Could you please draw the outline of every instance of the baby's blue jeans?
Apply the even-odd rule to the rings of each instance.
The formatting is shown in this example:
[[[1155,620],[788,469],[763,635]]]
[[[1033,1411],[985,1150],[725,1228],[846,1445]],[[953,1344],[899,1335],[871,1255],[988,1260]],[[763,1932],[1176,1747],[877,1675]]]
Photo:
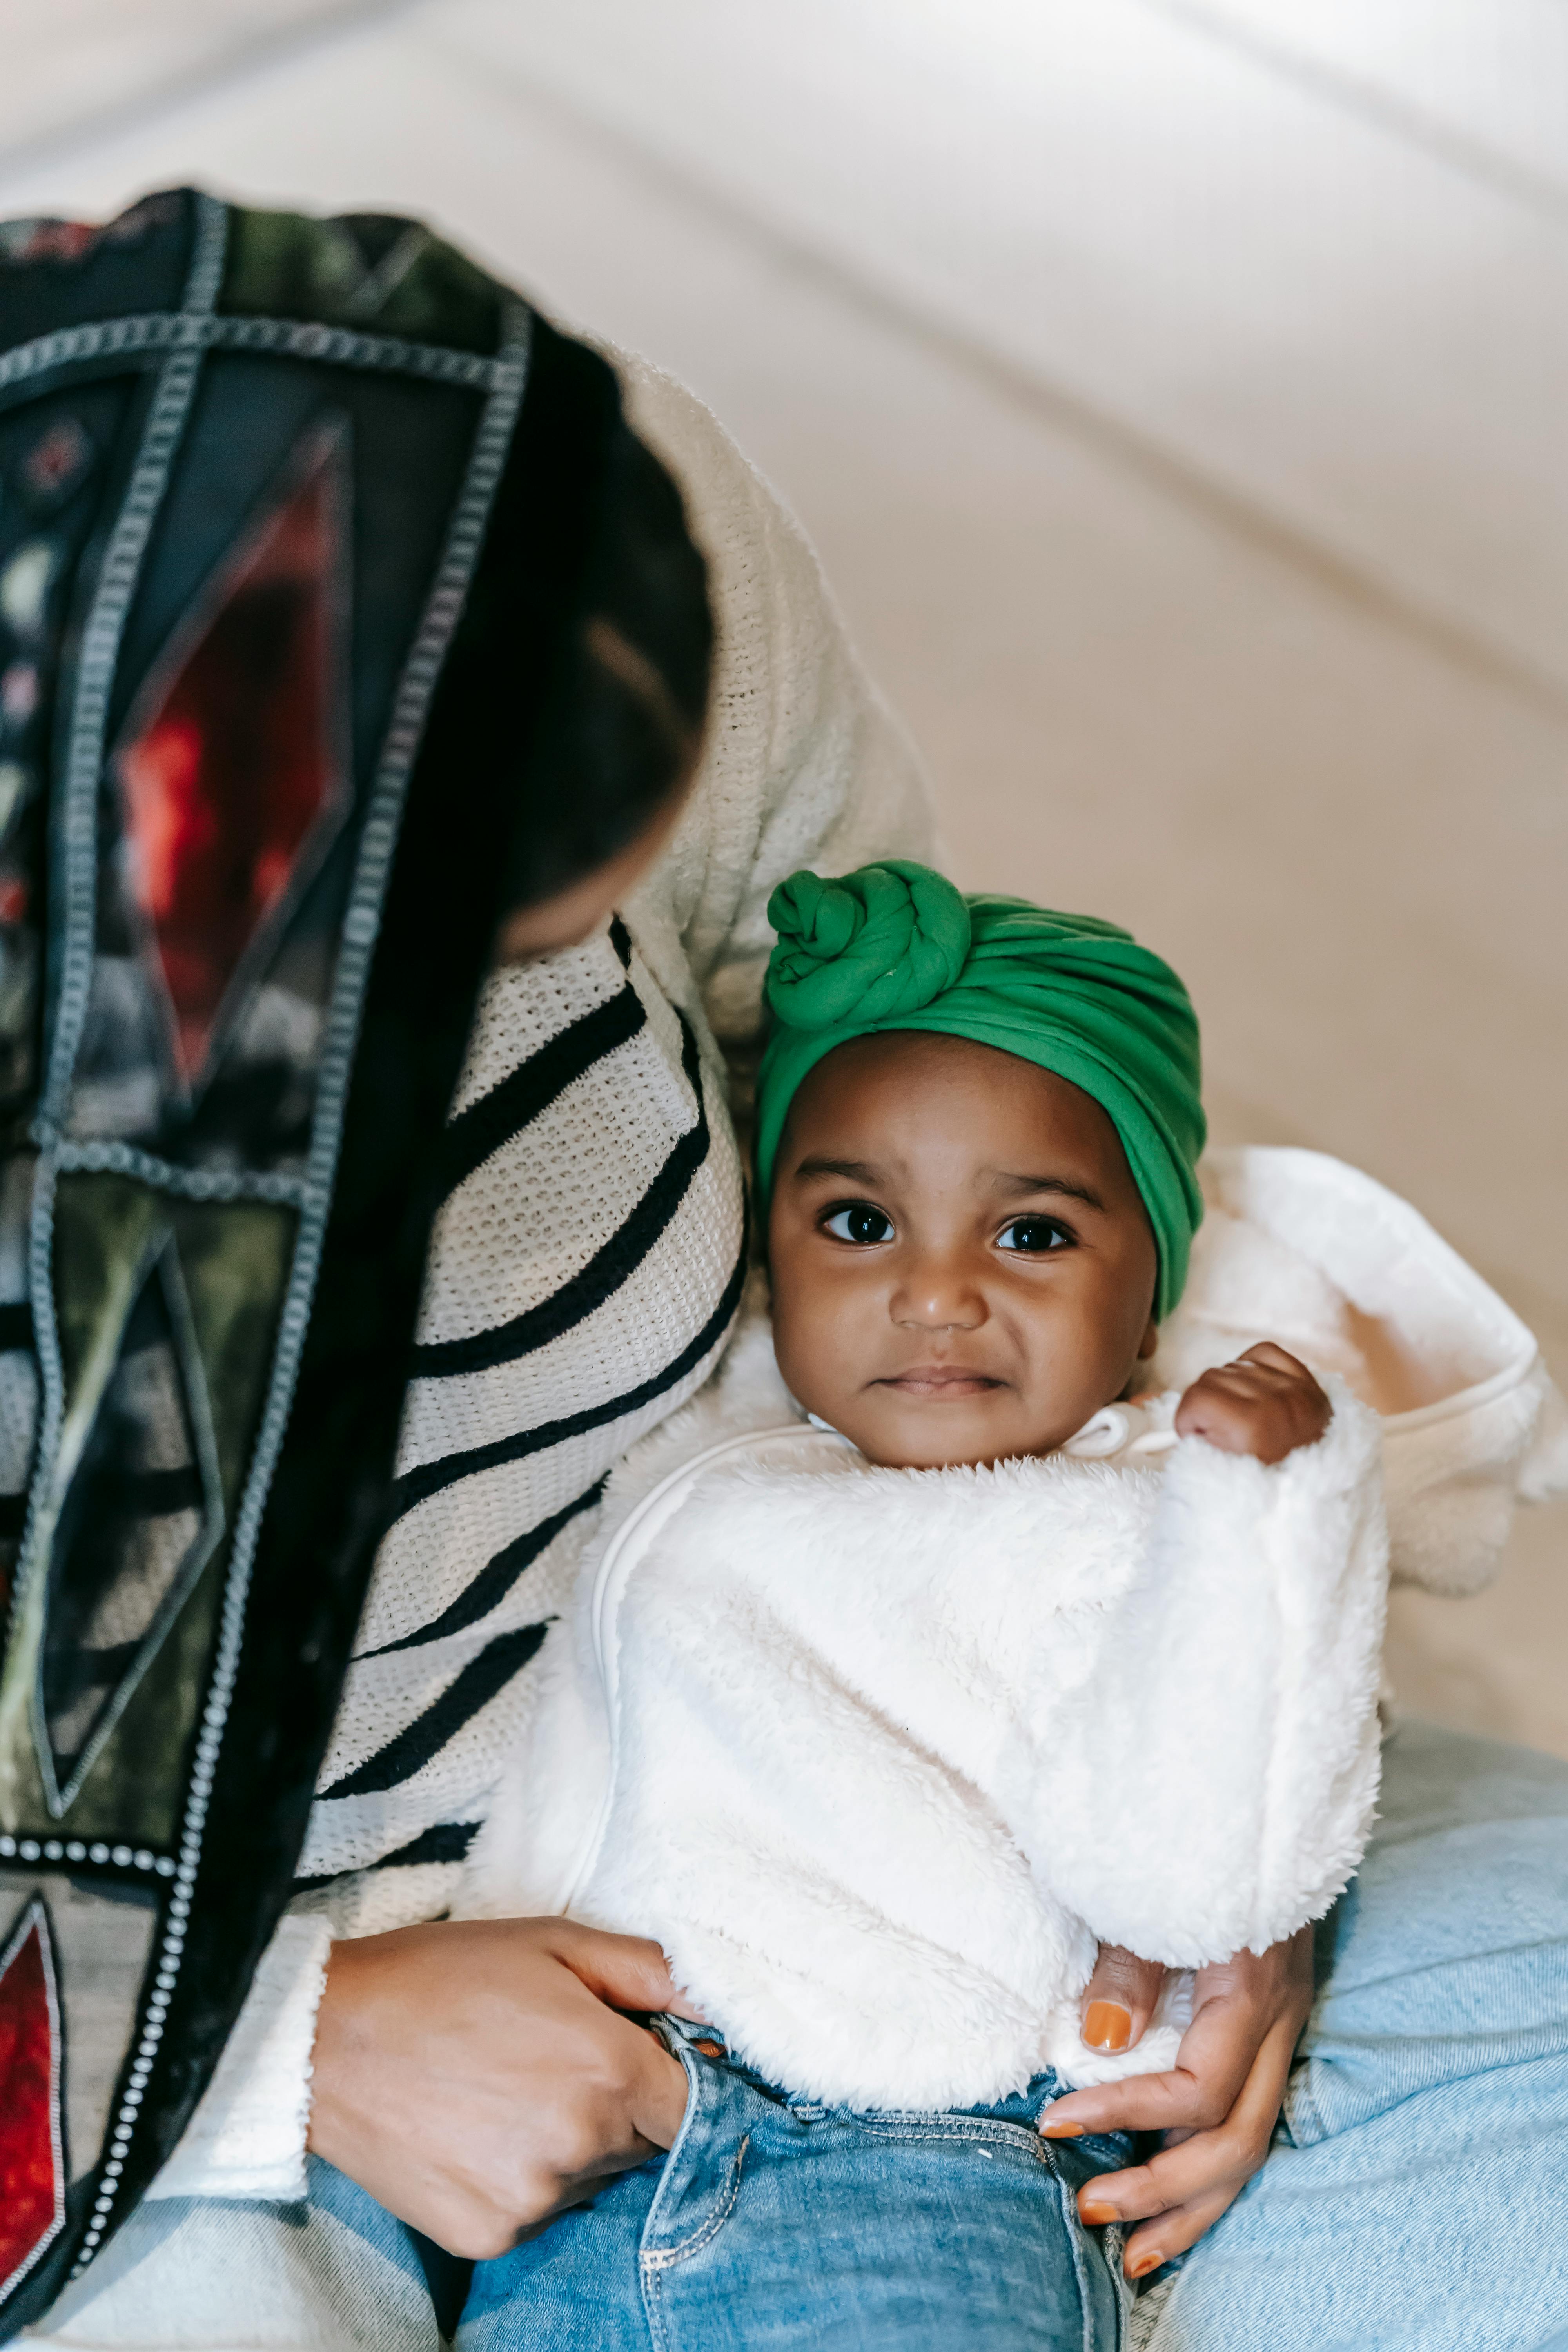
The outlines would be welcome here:
[[[1074,2192],[1092,2174],[1132,2160],[1127,2139],[1042,2142],[1037,2118],[1060,2086],[1048,2073],[1001,2105],[963,2112],[858,2111],[789,2101],[720,2054],[700,2030],[670,2021],[665,2032],[689,2077],[687,2114],[670,2155],[629,2173],[505,2258],[477,2265],[458,2337],[464,2352],[860,2352],[884,2346],[908,2352],[1113,2352],[1121,2338],[1120,2233],[1081,2227]]]
[[[1547,1757],[1412,1725],[1387,1743],[1380,1820],[1358,1879],[1320,1936],[1320,1991],[1281,2130],[1266,2166],[1196,2248],[1164,2300],[1148,2352],[1568,2352],[1568,1765]],[[37,2333],[64,2352],[439,2352],[426,2261],[410,2233],[342,2176],[312,2160],[310,2200],[295,2207],[179,2200],[143,2205]],[[1018,2196],[1037,2216],[1058,2192],[1056,2175],[1031,2154],[978,2156],[913,2143],[906,2151],[936,2201],[920,2221],[930,2257],[952,2247],[957,2210],[941,2184],[984,2171],[1000,2210]],[[828,2219],[834,2259],[875,2260],[874,2206],[848,2200]],[[784,2310],[828,2258],[816,2240],[793,2240],[773,2273]],[[460,2352],[482,2347],[490,2283],[482,2277],[459,2333]],[[731,2311],[730,2341],[768,2344],[761,2301]],[[605,2342],[599,2307],[614,2280],[592,2281],[577,2341]],[[1031,2221],[1028,2234],[1071,2255],[1072,2240]],[[1010,2242],[994,2252],[1002,2277],[1021,2256]],[[627,2194],[648,2196],[658,2167],[635,2177]]]

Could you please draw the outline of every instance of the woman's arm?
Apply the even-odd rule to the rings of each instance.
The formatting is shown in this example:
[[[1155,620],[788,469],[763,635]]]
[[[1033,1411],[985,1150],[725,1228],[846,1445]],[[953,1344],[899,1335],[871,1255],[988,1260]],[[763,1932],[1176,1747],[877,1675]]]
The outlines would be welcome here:
[[[329,1923],[318,1916],[289,1914],[281,1918],[257,1968],[246,2000],[203,2096],[182,2137],[148,2191],[152,2199],[199,2196],[294,2201],[306,2196],[305,2140],[310,2090],[310,2053],[331,1944]]]

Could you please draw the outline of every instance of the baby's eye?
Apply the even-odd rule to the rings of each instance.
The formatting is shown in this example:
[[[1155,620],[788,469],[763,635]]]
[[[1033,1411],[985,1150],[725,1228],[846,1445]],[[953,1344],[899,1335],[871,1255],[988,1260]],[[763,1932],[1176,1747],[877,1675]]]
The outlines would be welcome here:
[[[868,1203],[856,1202],[840,1207],[830,1213],[825,1221],[823,1230],[837,1238],[859,1245],[876,1244],[888,1241],[893,1234],[892,1223],[883,1212]]]
[[[1002,1248],[1034,1255],[1045,1254],[1070,1245],[1071,1236],[1063,1226],[1050,1219],[1039,1216],[1027,1216],[1013,1220],[997,1236],[997,1245]]]

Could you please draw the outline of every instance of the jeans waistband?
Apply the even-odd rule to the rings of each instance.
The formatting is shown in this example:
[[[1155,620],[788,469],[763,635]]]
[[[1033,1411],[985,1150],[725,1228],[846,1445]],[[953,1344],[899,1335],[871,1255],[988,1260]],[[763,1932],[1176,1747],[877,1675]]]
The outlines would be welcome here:
[[[1037,2123],[1041,2111],[1068,2087],[1051,2068],[1044,2069],[1018,2090],[1002,2098],[936,2111],[885,2105],[859,2108],[846,2101],[826,2100],[791,2091],[771,2081],[733,2052],[717,2028],[664,2012],[648,2021],[677,2057],[684,2046],[698,2060],[722,2066],[769,2098],[792,2107],[877,2117],[937,2112],[956,2116],[970,2115],[1021,2123]]]

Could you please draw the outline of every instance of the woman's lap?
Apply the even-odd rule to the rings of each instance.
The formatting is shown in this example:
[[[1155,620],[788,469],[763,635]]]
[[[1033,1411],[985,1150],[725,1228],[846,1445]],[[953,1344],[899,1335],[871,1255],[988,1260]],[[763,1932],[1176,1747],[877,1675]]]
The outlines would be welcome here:
[[[693,2095],[669,2159],[643,2167],[501,2261],[479,2265],[458,2338],[459,2352],[855,2352],[879,2345],[930,2352],[1117,2352],[1122,2331],[1114,2253],[1077,2222],[1074,2189],[1094,2171],[1127,2161],[1127,2149],[1107,2142],[1054,2149],[1035,2128],[1050,2085],[984,2116],[864,2116],[788,2105],[739,2072],[685,2050]]]
[[[1556,2352],[1568,2331],[1568,1764],[1413,1724],[1387,1743],[1381,1819],[1357,1882],[1320,1934],[1320,1991],[1279,2144],[1245,2194],[1195,2250],[1172,2288],[1149,2345],[1156,2352]]]
[[[1289,2125],[1262,2172],[1194,2252],[1164,2301],[1150,2350],[1154,2352],[1568,2352],[1568,1766],[1526,1752],[1411,1726],[1388,1743],[1382,1818],[1357,1883],[1321,1935],[1323,1980],[1290,2100]],[[435,2352],[435,2328],[413,2239],[325,2168],[314,2168],[310,2209],[146,2205],[38,2334],[68,2346],[251,2347],[287,2352],[368,2342],[398,2352]],[[463,2331],[474,2352],[487,2352],[480,2295]],[[779,2294],[816,2254],[816,2241],[779,2270]],[[835,2242],[847,2247],[866,2220],[858,2207]],[[197,2309],[210,2283],[213,2308],[205,2323]]]
[[[311,2158],[309,2203],[182,2199],[145,2200],[80,2280],[56,2302],[47,2320],[26,2336],[76,2352],[343,2352],[361,2345],[379,2352],[440,2352],[440,2341],[420,2242],[353,2183]]]

